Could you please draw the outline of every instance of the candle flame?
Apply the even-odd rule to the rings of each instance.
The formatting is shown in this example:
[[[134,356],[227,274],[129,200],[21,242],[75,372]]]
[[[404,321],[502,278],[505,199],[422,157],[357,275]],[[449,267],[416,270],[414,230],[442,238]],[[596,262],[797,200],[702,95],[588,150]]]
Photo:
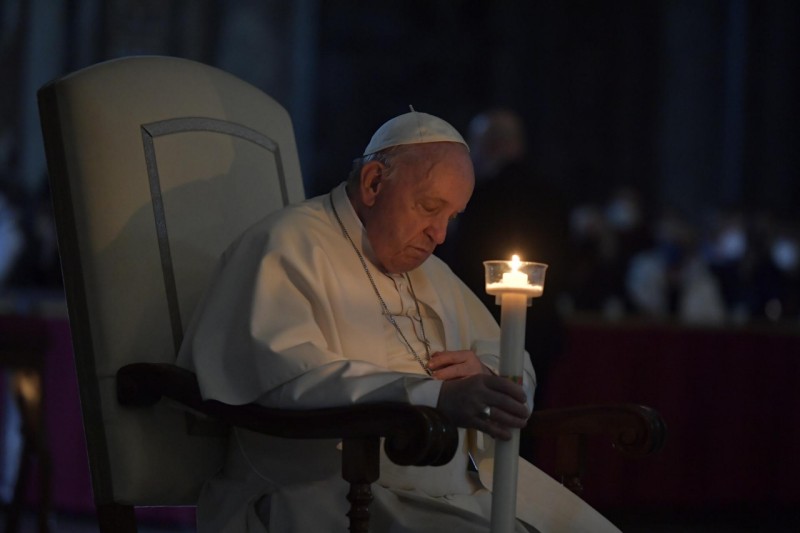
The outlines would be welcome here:
[[[521,261],[519,256],[515,254],[513,255],[512,256],[511,265],[512,271],[516,272],[518,271],[520,266],[521,266]]]

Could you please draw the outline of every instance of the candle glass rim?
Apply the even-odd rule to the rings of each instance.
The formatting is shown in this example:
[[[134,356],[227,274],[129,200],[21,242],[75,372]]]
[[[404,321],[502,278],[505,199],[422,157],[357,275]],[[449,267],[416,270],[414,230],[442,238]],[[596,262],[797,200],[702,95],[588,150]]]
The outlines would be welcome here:
[[[520,269],[524,266],[530,267],[533,266],[539,266],[547,268],[550,266],[545,263],[533,261],[520,261],[518,264]],[[505,264],[509,266],[512,264],[512,260],[487,260],[483,261],[483,265],[487,266],[497,264]]]

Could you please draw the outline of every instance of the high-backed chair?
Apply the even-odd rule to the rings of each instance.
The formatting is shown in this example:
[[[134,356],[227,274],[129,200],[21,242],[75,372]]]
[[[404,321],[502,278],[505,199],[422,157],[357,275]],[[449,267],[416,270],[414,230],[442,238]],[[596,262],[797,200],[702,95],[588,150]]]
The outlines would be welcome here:
[[[222,251],[240,232],[267,213],[305,198],[290,116],[277,102],[252,86],[217,69],[191,61],[164,57],[131,57],[95,65],[48,84],[38,93],[52,192],[95,499],[102,530],[116,533],[135,530],[132,505],[194,505],[203,481],[220,467],[226,434],[166,402],[156,402],[163,393],[197,409],[225,416],[226,406],[201,400],[193,376],[172,367],[185,327]],[[354,519],[363,517],[369,483],[377,478],[378,438],[391,437],[393,450],[403,456],[405,442],[415,446],[420,433],[444,433],[444,450],[416,448],[405,461],[424,464],[449,459],[454,449],[453,428],[432,410],[389,405],[392,416],[362,408],[297,414],[248,409],[233,410],[237,423],[281,436],[344,437],[344,476],[353,482]],[[385,423],[397,416],[409,423],[404,427]],[[121,404],[153,404],[143,409],[132,409]],[[362,456],[373,461],[364,470]]]
[[[267,213],[305,198],[292,125],[287,112],[269,96],[223,71],[188,60],[153,56],[124,58],[95,65],[50,83],[39,90],[39,104],[51,185],[95,499],[101,531],[119,533],[136,530],[133,507],[194,505],[203,481],[220,467],[228,427],[232,424],[278,436],[298,438],[343,438],[343,477],[351,483],[351,531],[367,531],[369,484],[378,478],[379,439],[385,436],[387,455],[398,464],[439,465],[453,457],[457,439],[454,426],[434,409],[393,404],[309,411],[277,411],[251,405],[236,407],[201,399],[194,374],[173,366],[184,329],[221,253],[240,232]]]

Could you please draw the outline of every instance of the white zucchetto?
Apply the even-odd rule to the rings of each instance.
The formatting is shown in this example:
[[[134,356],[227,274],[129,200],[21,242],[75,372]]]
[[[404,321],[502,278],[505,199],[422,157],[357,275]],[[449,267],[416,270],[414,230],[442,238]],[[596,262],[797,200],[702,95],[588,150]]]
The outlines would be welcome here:
[[[411,106],[411,111],[393,118],[386,122],[375,132],[365,150],[363,155],[366,156],[393,146],[437,142],[454,142],[462,144],[468,148],[467,143],[456,129],[446,121],[432,115],[415,111]]]

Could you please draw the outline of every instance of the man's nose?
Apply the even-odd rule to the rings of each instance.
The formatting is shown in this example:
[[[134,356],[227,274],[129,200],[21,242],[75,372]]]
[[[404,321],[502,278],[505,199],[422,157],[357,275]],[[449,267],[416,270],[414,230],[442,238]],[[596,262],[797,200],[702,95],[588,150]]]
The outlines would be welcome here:
[[[448,219],[441,220],[437,219],[428,226],[427,233],[437,246],[442,244],[445,240],[448,226]]]

